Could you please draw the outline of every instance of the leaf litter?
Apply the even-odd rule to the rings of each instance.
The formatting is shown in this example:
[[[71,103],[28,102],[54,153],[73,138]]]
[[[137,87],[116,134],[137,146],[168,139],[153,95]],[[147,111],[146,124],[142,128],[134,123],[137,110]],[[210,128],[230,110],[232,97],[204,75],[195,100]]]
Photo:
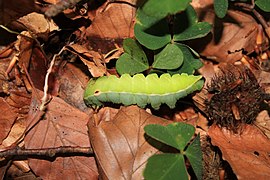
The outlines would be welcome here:
[[[92,24],[87,27],[82,27],[78,30],[68,26],[76,37],[76,43],[72,44],[71,32],[67,37],[59,35],[61,28],[44,18],[42,14],[32,13],[34,8],[41,9],[45,7],[34,7],[33,2],[20,1],[24,11],[19,10],[12,0],[10,4],[5,3],[4,10],[0,14],[2,24],[9,24],[9,28],[27,31],[20,34],[16,42],[3,52],[12,52],[4,57],[0,56],[0,73],[1,113],[0,122],[2,131],[0,137],[2,150],[19,142],[18,146],[28,149],[45,149],[66,146],[92,148],[96,157],[72,155],[67,157],[61,156],[40,159],[29,157],[29,166],[34,174],[44,179],[52,179],[69,177],[73,179],[96,179],[100,177],[106,179],[141,179],[143,170],[148,157],[161,151],[148,143],[150,139],[145,139],[143,127],[151,123],[164,125],[171,123],[134,106],[117,109],[103,108],[96,114],[83,103],[82,96],[88,78],[111,74],[115,74],[114,68],[109,64],[122,53],[122,40],[127,37],[134,37],[133,29],[135,12],[135,1],[128,1],[128,3],[114,3],[108,2],[95,9],[89,9],[86,16],[79,15],[74,7],[64,11],[65,17],[58,16],[54,20],[58,21],[62,18],[66,20],[72,12],[73,16],[70,20],[74,22],[79,19],[91,20]],[[249,124],[239,136],[214,125],[208,126],[205,118],[189,107],[172,116],[163,116],[174,121],[184,121],[197,127],[196,132],[203,133],[201,141],[208,145],[203,146],[204,161],[210,165],[206,172],[213,167],[212,173],[217,179],[222,160],[226,160],[238,178],[246,179],[252,177],[262,179],[269,179],[269,140],[262,132],[269,135],[269,117],[267,113],[257,117],[258,126],[261,130]],[[200,39],[197,48],[202,55],[220,64],[227,64],[241,59],[241,49],[247,50],[248,54],[253,53],[256,43],[257,23],[251,16],[237,11],[229,11],[228,19],[216,21],[208,6],[194,0],[193,4],[197,4],[197,13],[204,9],[208,12],[205,17],[199,16],[209,22],[216,23],[212,39],[204,40]],[[74,57],[70,60],[63,55],[57,58],[61,59],[55,64],[50,76],[49,85],[50,96],[47,103],[45,111],[39,110],[45,78],[50,61],[57,48],[49,47],[55,42],[58,47],[61,41],[65,41],[67,57]],[[218,66],[209,61],[204,61],[204,66],[200,71],[208,83]],[[258,73],[253,70],[260,82],[265,82],[262,86],[269,89],[268,75],[263,71]],[[25,26],[22,28],[12,22],[22,16],[20,23]],[[212,145],[218,147],[222,154],[219,160],[218,151]],[[36,37],[41,38],[44,44],[37,43]],[[5,172],[8,166],[1,166],[1,172]],[[29,20],[29,16],[38,22],[37,24]],[[27,166],[27,162],[21,160],[22,166]],[[211,140],[210,146],[206,141],[210,136]],[[214,158],[214,163],[209,161],[209,157]],[[9,63],[16,57],[14,64]],[[58,1],[49,1],[46,3],[55,3]],[[23,172],[28,172],[27,167]],[[53,49],[54,53],[49,51]]]

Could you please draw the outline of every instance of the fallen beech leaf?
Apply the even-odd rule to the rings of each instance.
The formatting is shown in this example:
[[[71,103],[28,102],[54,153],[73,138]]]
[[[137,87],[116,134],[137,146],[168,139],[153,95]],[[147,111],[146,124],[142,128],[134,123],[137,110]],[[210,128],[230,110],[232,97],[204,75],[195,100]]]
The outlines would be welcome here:
[[[14,46],[16,49],[18,54],[15,56],[18,56],[18,66],[20,67],[21,71],[22,78],[24,82],[26,86],[26,84],[25,80],[27,79],[26,74],[24,71],[24,67],[25,68],[30,70],[28,72],[35,87],[36,88],[41,89],[39,90],[43,89],[45,78],[45,76],[47,72],[47,59],[41,49],[40,45],[36,43],[36,41],[32,38],[30,33],[26,31],[23,31],[20,35],[16,36],[19,37]],[[27,87],[29,91],[31,87]]]
[[[57,78],[59,78],[59,97],[66,101],[67,102],[71,105],[85,112],[91,110],[91,109],[86,106],[83,100],[83,98],[82,94],[83,94],[85,90],[85,86],[86,86],[89,79],[89,77],[84,73],[83,73],[81,69],[77,67],[70,63],[67,63],[64,67],[60,69],[59,73]]]
[[[21,1],[13,0],[1,0],[0,20],[0,24],[7,24],[16,19],[26,14],[34,11],[35,7],[35,1],[33,0],[19,0]]]
[[[55,4],[61,0],[45,0],[43,1],[49,4]]]
[[[76,44],[71,44],[73,45],[68,46],[69,49],[76,54],[77,54],[82,61],[88,68],[93,77],[98,77],[103,76],[106,72],[106,70],[103,64],[106,62],[102,62],[102,60],[101,55],[97,52],[89,50],[80,45]]]
[[[43,90],[45,80],[45,76],[47,72],[48,64],[48,62],[47,57],[45,57],[42,51],[40,46],[35,43],[34,43],[32,47],[32,53],[30,57],[29,72],[28,72],[34,85],[34,87],[40,90]],[[51,84],[53,83],[49,83],[49,88],[52,89]]]
[[[113,49],[113,43],[121,43],[122,39],[129,37],[134,37],[133,27],[134,25],[134,19],[136,8],[130,4],[136,5],[136,0],[127,0],[124,2],[111,2],[105,3],[105,7],[101,6],[98,10],[98,12],[93,20],[92,24],[86,30],[86,35],[88,38],[91,47],[95,50],[101,49],[103,53],[107,53]]]
[[[152,155],[158,153],[159,151],[148,143],[145,138],[144,130],[143,129],[145,125],[152,124],[157,124],[166,125],[170,123],[170,121],[154,116],[141,109],[136,106],[130,106],[128,107],[122,107],[116,115],[109,121],[101,121],[97,126],[93,125],[94,119],[91,120],[88,125],[91,142],[94,151],[100,168],[102,179],[143,179],[142,174],[148,158]]]
[[[207,8],[208,7],[209,9],[209,6],[213,5],[213,0],[192,0],[192,2],[190,3],[196,10],[201,9]]]
[[[51,20],[44,18],[46,17],[42,14],[40,14],[38,13],[34,12],[29,14],[18,19],[18,22],[22,23],[27,29],[39,37],[46,39],[48,38],[49,33],[55,30],[59,30],[58,26],[54,23],[52,19]]]
[[[133,26],[134,24],[133,19],[135,15],[135,11],[136,9],[131,4],[135,5],[135,1],[131,0],[130,2],[126,1],[128,3],[120,3],[122,2],[114,3],[112,2],[105,5],[108,7],[100,7],[100,11],[99,12],[94,19],[92,24],[87,30],[87,35],[101,38],[101,39],[105,38],[114,39],[122,39],[125,37],[131,37],[134,35],[133,32]]]
[[[212,144],[219,147],[222,153],[222,157],[230,164],[235,174],[237,175],[238,179],[256,179],[265,180],[270,179],[270,159],[269,155],[270,149],[270,141],[259,129],[254,126],[250,125],[246,125],[242,130],[243,130],[241,134],[234,134],[227,130],[223,128],[222,129],[215,125],[212,125],[209,129],[208,133],[211,138]]]
[[[261,71],[259,70],[258,80],[259,84],[263,87],[266,93],[270,94],[270,77],[269,79],[270,74],[269,72]]]
[[[6,72],[6,71],[8,68],[9,62],[10,64],[10,59],[8,58],[4,58],[6,59],[1,59],[0,62],[0,93],[4,93],[7,94],[9,93],[10,85],[10,84],[8,80],[9,78]]]
[[[22,70],[25,66],[26,70],[29,66],[33,49],[34,41],[35,40],[31,38],[31,34],[29,32],[25,31],[24,31],[19,35],[17,36],[18,40],[16,42],[14,46],[16,49],[18,53],[18,65]]]
[[[229,62],[231,63],[241,59],[242,55],[242,49],[249,53],[253,51],[255,47],[256,43],[256,38],[258,25],[256,21],[250,15],[237,11],[229,10],[225,18],[220,19],[215,16],[214,10],[211,10],[209,7],[204,9],[204,11],[199,11],[198,16],[202,18],[201,20],[208,22],[213,25],[212,35],[211,33],[206,37],[202,39],[195,40],[192,46],[195,50],[199,51],[201,55],[205,56],[214,60],[218,62]]]
[[[17,113],[14,110],[4,99],[0,97],[0,110],[1,114],[0,119],[0,130],[1,128],[0,135],[0,145],[5,137],[6,139],[6,137],[10,131],[11,128],[17,117]]]
[[[192,125],[196,127],[196,125],[199,119],[198,115],[199,114],[194,111],[194,108],[190,107],[187,108],[183,110],[182,110],[174,115],[173,121],[176,122],[184,122]]]
[[[26,116],[29,110],[30,102],[31,104],[31,95],[25,90],[12,90],[6,100],[7,103],[14,108],[14,111],[19,114],[20,117],[22,117]]]
[[[258,129],[259,127],[263,133],[269,138],[270,138],[270,118],[268,112],[265,110],[263,110],[263,111],[259,113],[257,117],[255,123],[257,127],[258,125]]]
[[[5,138],[0,146],[1,149],[7,149],[13,144],[17,144],[17,146],[21,147],[24,146],[24,142],[18,144],[16,143],[20,141],[17,140],[20,140],[24,135],[26,127],[25,120],[26,119],[19,119],[19,117],[13,125],[7,137]],[[29,172],[30,170],[30,166],[29,168],[28,161],[26,160],[15,160],[17,161],[13,161],[12,164],[16,165],[17,168],[24,172]],[[3,163],[2,161],[1,163]]]
[[[30,131],[26,134],[25,141],[25,148],[30,149],[49,148],[65,146],[82,147],[90,147],[86,124],[88,120],[88,115],[71,106],[58,97],[53,97],[52,100],[48,103],[46,112],[41,120],[39,122],[40,113],[42,114],[39,109],[39,100],[34,94],[33,96],[27,121],[28,127],[32,127]],[[34,159],[29,159],[29,164],[34,173],[44,179],[64,179],[68,178],[73,179],[97,179],[97,170],[94,157],[71,156],[73,157],[56,157],[53,161]],[[38,93],[41,98],[43,93]]]
[[[15,144],[17,140],[19,140],[24,134],[24,130],[25,132],[26,126],[25,121],[17,120],[12,127],[7,137],[5,138],[0,146],[0,148],[5,149],[3,148],[11,146],[14,142]],[[21,146],[20,147],[24,144],[22,143],[17,146]]]

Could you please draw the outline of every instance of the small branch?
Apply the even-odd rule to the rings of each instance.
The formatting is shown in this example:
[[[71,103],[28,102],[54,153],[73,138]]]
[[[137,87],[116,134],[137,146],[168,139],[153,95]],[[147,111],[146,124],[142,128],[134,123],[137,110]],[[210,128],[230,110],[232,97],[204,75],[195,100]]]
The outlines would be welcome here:
[[[44,156],[53,157],[57,154],[62,154],[79,153],[88,155],[92,155],[93,153],[93,151],[91,147],[79,147],[61,146],[63,147],[52,148],[34,149],[24,149],[17,147],[15,148],[2,151],[0,151],[0,158],[11,156]]]

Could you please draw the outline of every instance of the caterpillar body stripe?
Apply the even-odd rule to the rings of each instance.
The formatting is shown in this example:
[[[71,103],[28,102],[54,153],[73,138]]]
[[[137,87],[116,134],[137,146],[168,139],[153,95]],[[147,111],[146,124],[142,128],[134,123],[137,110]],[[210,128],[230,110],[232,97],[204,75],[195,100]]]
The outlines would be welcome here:
[[[167,73],[160,76],[159,78],[157,74],[152,74],[145,76],[142,74],[137,74],[132,77],[128,74],[124,74],[119,78],[113,75],[109,76],[105,76],[95,79],[90,80],[86,88],[84,95],[84,99],[85,103],[89,106],[101,106],[105,102],[111,102],[117,104],[123,104],[126,106],[136,104],[143,109],[148,103],[155,109],[159,109],[161,104],[167,104],[170,108],[174,108],[177,101],[179,99],[186,96],[194,91],[201,89],[204,83],[202,76],[188,75],[184,73],[182,74],[171,75]]]

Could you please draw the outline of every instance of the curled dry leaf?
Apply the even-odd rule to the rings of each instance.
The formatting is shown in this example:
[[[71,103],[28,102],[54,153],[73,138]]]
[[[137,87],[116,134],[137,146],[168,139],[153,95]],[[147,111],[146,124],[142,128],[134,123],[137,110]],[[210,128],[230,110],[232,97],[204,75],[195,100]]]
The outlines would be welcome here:
[[[192,0],[191,5],[197,10],[206,8],[213,5],[213,0]]]
[[[223,159],[229,162],[235,174],[237,175],[238,179],[256,179],[265,180],[270,179],[270,159],[269,155],[270,149],[270,142],[268,138],[257,128],[255,126],[247,125],[243,128],[241,134],[234,134],[230,131],[223,128],[222,129],[215,125],[212,125],[209,129],[208,133],[211,138],[212,144],[219,147],[222,153]]]
[[[54,23],[52,19],[46,19],[44,15],[35,12],[28,14],[18,19],[18,23],[19,22],[24,25],[27,29],[29,31],[42,38],[47,39],[50,32],[59,30],[58,26]]]
[[[194,126],[196,126],[197,123],[199,119],[198,114],[199,113],[196,113],[192,107],[189,107],[181,111],[176,114],[175,115],[173,119],[173,121],[178,122],[185,122]]]
[[[36,41],[32,38],[30,33],[26,31],[23,31],[19,36],[18,34],[18,39],[15,43],[14,46],[16,50],[12,59],[9,64],[9,67],[4,71],[11,71],[12,69],[16,69],[15,63],[18,61],[18,66],[20,69],[20,75],[18,72],[15,77],[17,82],[16,83],[21,81],[21,78],[24,82],[24,84],[29,92],[31,89],[30,83],[27,76],[26,75],[25,69],[27,69],[33,83],[35,87],[39,89],[43,89],[45,77],[47,70],[47,60],[41,49],[40,45],[36,43]],[[10,76],[10,72],[7,72],[9,76]]]
[[[5,137],[6,139],[6,137],[10,131],[11,128],[17,117],[17,115],[13,108],[5,101],[6,100],[0,97],[0,110],[1,114],[0,119],[0,130],[1,128],[0,135],[0,145]]]
[[[242,49],[249,53],[253,51],[255,47],[256,43],[256,38],[258,26],[257,22],[250,15],[237,11],[229,10],[225,18],[221,19],[216,17],[214,11],[207,7],[208,8],[198,10],[198,15],[201,19],[200,20],[208,22],[213,25],[213,29],[211,34],[206,37],[202,39],[195,40],[192,46],[195,49],[200,52],[200,54],[214,60],[218,62],[229,62],[231,63],[241,59],[242,55]]]
[[[91,142],[93,148],[100,168],[102,179],[143,179],[142,172],[144,168],[148,158],[152,155],[158,153],[159,151],[149,144],[145,139],[144,126],[150,124],[157,124],[166,125],[170,123],[170,121],[154,116],[148,113],[143,109],[141,109],[136,106],[122,107],[114,117],[114,118],[109,121],[102,121],[96,127],[93,122],[96,121],[92,118],[88,125]]]
[[[102,62],[102,58],[100,54],[99,53],[95,51],[89,50],[80,45],[76,44],[71,44],[73,45],[68,46],[68,49],[72,51],[73,53],[77,54],[82,61],[88,68],[93,77],[98,77],[103,76],[106,72],[106,70],[103,64],[106,62]]]
[[[53,97],[51,101],[48,103],[46,113],[42,116],[43,113],[39,110],[39,100],[42,95],[40,92],[38,96],[33,93],[32,101],[27,121],[29,131],[26,135],[25,140],[25,148],[30,149],[49,148],[65,146],[80,147],[90,147],[89,140],[87,133],[87,127],[88,115],[71,106],[58,97]],[[29,159],[29,164],[34,173],[44,179],[66,179],[67,177],[71,179],[97,179],[97,170],[94,157],[72,156],[70,157],[56,157],[53,161],[34,159]]]
[[[25,120],[25,119],[18,120],[20,119],[18,118],[14,124],[13,124],[11,129],[8,135],[4,140],[0,146],[1,149],[7,149],[13,144],[17,143],[24,135],[26,127]],[[30,166],[29,168],[28,161],[26,160],[17,160],[12,162],[17,168],[18,169],[23,172],[29,172],[30,170]],[[16,144],[20,147],[24,146],[24,142],[23,141],[19,144]]]
[[[7,94],[9,93],[10,85],[9,81],[7,80],[9,79],[7,74],[6,71],[10,62],[10,59],[6,58],[5,59],[1,59],[0,62],[0,93],[4,93]]]
[[[45,80],[45,76],[47,72],[48,64],[48,60],[44,54],[43,53],[40,46],[35,43],[34,43],[32,47],[32,53],[30,57],[29,74],[34,85],[34,87],[40,90],[43,90]],[[50,89],[53,89],[51,84],[49,84]]]

